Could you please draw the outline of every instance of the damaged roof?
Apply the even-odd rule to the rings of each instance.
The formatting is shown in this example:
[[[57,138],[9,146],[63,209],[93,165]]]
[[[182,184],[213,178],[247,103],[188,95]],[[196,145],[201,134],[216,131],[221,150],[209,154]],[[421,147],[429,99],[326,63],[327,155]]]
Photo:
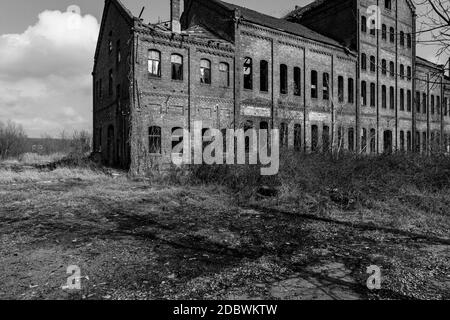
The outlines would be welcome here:
[[[261,13],[244,7],[228,3],[223,1],[217,0],[210,0],[220,4],[230,10],[240,10],[241,18],[247,21],[264,26],[270,28],[289,33],[309,39],[341,48],[345,48],[342,44],[330,38],[316,32],[300,24],[288,21],[282,18],[278,18]]]

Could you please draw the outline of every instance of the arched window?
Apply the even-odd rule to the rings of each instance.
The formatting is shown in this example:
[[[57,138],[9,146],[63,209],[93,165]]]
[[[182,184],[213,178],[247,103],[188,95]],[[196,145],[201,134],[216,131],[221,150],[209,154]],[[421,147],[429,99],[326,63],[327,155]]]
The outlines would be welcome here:
[[[385,85],[383,85],[382,88],[382,108],[385,109],[387,108],[387,89]]]
[[[361,145],[362,152],[365,153],[367,152],[367,131],[364,127],[362,130]]]
[[[260,91],[264,92],[268,92],[269,88],[269,65],[267,61],[263,60],[260,63]]]
[[[427,114],[427,94],[425,93],[423,93],[422,98],[422,110],[423,114]]]
[[[365,53],[362,53],[361,56],[361,68],[362,70],[366,70],[367,68],[367,57]]]
[[[400,110],[403,111],[405,110],[405,100],[404,89],[400,89]]]
[[[403,46],[405,45],[405,35],[403,31],[401,31],[400,34],[400,45]]]
[[[330,75],[327,73],[323,73],[323,99],[325,100],[329,100],[330,84]]]
[[[410,48],[412,47],[412,40],[411,35],[409,32],[407,35],[407,47]]]
[[[385,0],[385,8],[389,10],[392,10],[392,0]]]
[[[154,126],[153,126],[149,128],[149,153],[152,154],[161,154],[162,152],[161,128],[162,127]]]
[[[383,135],[384,149],[384,153],[389,154],[391,154],[393,150],[392,131],[388,130],[386,130]]]
[[[412,111],[412,95],[411,90],[408,90],[407,93],[407,111],[410,112]]]
[[[150,76],[157,77],[161,77],[161,54],[159,51],[155,50],[150,50],[148,54],[148,71],[150,75]]]
[[[211,63],[210,61],[206,59],[202,59],[200,62],[200,82],[203,84],[211,84]]]
[[[376,131],[375,129],[371,129],[370,132],[370,153],[376,153]]]
[[[382,74],[385,75],[387,74],[387,61],[384,59],[382,59]]]
[[[405,136],[404,131],[400,131],[400,148],[401,152],[405,152]]]
[[[393,43],[395,42],[395,31],[393,27],[390,27],[390,42]]]
[[[394,87],[391,86],[390,89],[390,109],[395,109],[395,100]]]
[[[355,139],[354,130],[353,128],[349,128],[348,131],[348,150],[352,152],[355,148]]]
[[[394,62],[391,61],[390,64],[390,75],[391,77],[395,77],[395,66]]]
[[[314,98],[318,98],[318,87],[317,89],[318,83],[318,76],[317,71],[313,70],[311,72],[311,97]]]
[[[435,111],[435,99],[434,95],[431,95],[431,114],[434,115]]]
[[[376,101],[376,87],[375,83],[371,83],[370,86],[370,105],[371,107],[375,107]]]
[[[387,40],[387,27],[384,23],[382,26],[382,38],[383,40]]]
[[[223,87],[229,87],[230,85],[230,67],[228,63],[222,62],[219,65],[220,78],[220,82]]]
[[[344,80],[343,76],[339,76],[338,79],[338,101],[341,103],[345,102],[344,101]]]
[[[301,96],[301,69],[298,67],[294,67],[294,95],[299,96]]]
[[[287,65],[283,64],[281,64],[280,67],[280,93],[283,94],[287,94],[288,92],[288,69]]]
[[[362,81],[361,84],[361,102],[362,106],[366,106],[367,104],[367,88],[366,81]]]
[[[375,72],[376,70],[376,60],[375,56],[371,56],[370,59],[370,70],[371,72]]]
[[[361,16],[361,32],[366,33],[367,31],[367,18],[365,16]]]
[[[352,104],[354,103],[354,82],[353,78],[349,78],[348,81],[348,102]]]
[[[401,79],[404,79],[405,75],[405,69],[403,64],[401,64],[400,67],[400,75]]]
[[[407,77],[408,81],[411,81],[412,75],[412,70],[410,66],[408,66],[407,69]]]
[[[252,90],[253,88],[253,62],[252,58],[248,57],[245,57],[244,60],[244,71],[243,69],[244,75],[244,89],[247,89]]]
[[[171,57],[171,64],[172,76],[172,80],[183,80],[183,58],[181,55],[177,54],[172,54]]]

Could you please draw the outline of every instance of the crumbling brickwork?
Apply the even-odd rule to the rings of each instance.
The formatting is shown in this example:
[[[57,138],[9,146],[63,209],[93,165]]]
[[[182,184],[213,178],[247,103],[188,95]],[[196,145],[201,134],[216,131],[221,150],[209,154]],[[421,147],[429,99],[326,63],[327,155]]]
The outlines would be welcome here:
[[[317,1],[304,8],[298,8],[284,18],[276,18],[217,0],[184,0],[184,14],[180,17],[181,0],[171,0],[171,19],[168,23],[147,24],[132,16],[118,0],[106,0],[94,71],[94,126],[96,150],[105,162],[129,167],[138,174],[165,167],[171,163],[172,137],[177,128],[190,129],[196,120],[202,120],[204,129],[214,128],[219,129],[244,127],[267,128],[282,128],[286,147],[306,152],[327,150],[335,148],[366,153],[405,151],[429,151],[448,148],[448,136],[450,132],[450,106],[445,104],[450,85],[442,67],[416,57],[414,39],[410,36],[415,28],[415,9],[409,0],[391,1],[388,9],[384,1],[368,0]],[[380,7],[381,25],[372,32],[370,24],[365,24],[370,18],[372,5]],[[428,108],[424,113],[416,107],[417,92],[427,94],[426,101]],[[113,74],[114,90],[119,83],[124,93],[109,92],[108,88],[111,69]],[[118,65],[114,57],[119,39],[123,61]],[[100,78],[104,92],[99,95]],[[423,131],[427,137],[423,145]]]

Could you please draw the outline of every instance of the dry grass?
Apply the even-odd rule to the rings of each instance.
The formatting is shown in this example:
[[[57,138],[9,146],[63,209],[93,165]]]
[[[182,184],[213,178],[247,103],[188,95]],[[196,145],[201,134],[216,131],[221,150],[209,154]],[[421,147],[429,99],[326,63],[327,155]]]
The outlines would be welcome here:
[[[431,159],[396,157],[357,159],[346,157],[336,160],[321,156],[304,156],[292,154],[284,158],[279,177],[262,178],[257,167],[193,167],[187,172],[174,171],[165,176],[129,180],[124,172],[119,177],[88,162],[62,161],[42,169],[0,170],[0,268],[5,271],[0,276],[0,298],[41,299],[226,299],[232,297],[274,299],[271,290],[278,281],[307,275],[324,282],[321,290],[330,286],[323,274],[311,271],[333,263],[343,264],[355,281],[352,285],[337,281],[333,286],[354,290],[363,298],[382,299],[397,298],[448,299],[449,249],[449,159],[439,157]],[[78,264],[90,281],[83,281],[83,291],[70,294],[59,289],[67,278],[66,267]],[[366,289],[366,267],[377,264],[383,271],[383,291],[371,292]],[[280,190],[278,198],[262,198],[255,191],[262,185],[276,186]]]

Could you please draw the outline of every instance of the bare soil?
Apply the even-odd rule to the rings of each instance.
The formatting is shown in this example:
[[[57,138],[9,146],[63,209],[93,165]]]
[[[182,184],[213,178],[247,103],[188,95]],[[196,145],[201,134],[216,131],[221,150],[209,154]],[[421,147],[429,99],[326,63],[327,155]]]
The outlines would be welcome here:
[[[191,187],[181,186],[153,185],[143,181],[134,181],[122,176],[55,178],[44,174],[41,180],[26,181],[20,180],[0,183],[0,299],[266,299],[450,299],[450,244],[447,219],[444,225],[415,224],[413,228],[400,228],[389,220],[356,211],[340,211],[333,207],[326,215],[293,204],[287,206],[272,199],[255,199],[244,206],[228,189],[212,185]],[[382,273],[381,290],[370,291],[367,287],[367,268],[373,265],[380,266]],[[67,268],[72,265],[80,266],[82,290],[64,290],[68,277]]]

